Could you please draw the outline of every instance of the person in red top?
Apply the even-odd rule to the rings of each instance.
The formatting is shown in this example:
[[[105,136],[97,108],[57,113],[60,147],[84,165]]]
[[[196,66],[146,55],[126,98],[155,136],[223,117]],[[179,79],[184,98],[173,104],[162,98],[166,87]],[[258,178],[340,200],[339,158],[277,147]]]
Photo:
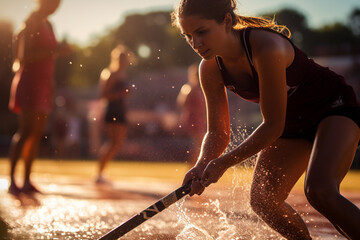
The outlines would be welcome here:
[[[189,66],[188,71],[188,82],[183,85],[177,97],[177,105],[180,110],[179,127],[183,132],[191,137],[192,144],[189,153],[189,163],[192,167],[196,161],[198,155],[200,151],[201,145],[202,140],[206,132],[206,112],[205,101],[199,81],[198,70],[198,63]]]
[[[17,195],[22,191],[27,193],[40,192],[31,182],[30,177],[31,169],[33,161],[37,154],[38,148],[47,120],[48,115],[52,109],[53,88],[54,62],[57,55],[61,53],[66,53],[69,49],[59,48],[51,24],[48,20],[48,16],[54,13],[60,4],[60,0],[37,0],[38,7],[29,17],[25,22],[22,29],[17,35],[15,41],[15,54],[14,69],[16,72],[12,82],[9,105],[10,110],[11,110],[19,115],[19,126],[18,130],[13,136],[9,156],[11,164],[9,193]],[[25,163],[25,173],[23,187],[19,188],[15,181],[15,168],[21,155]]]
[[[341,234],[350,239],[360,239],[360,211],[357,206],[340,194],[339,188],[352,163],[360,137],[360,107],[353,90],[342,77],[309,59],[306,54],[295,46],[290,39],[290,31],[285,27],[265,18],[240,16],[234,12],[236,5],[236,0],[181,0],[172,14],[174,25],[178,26],[187,41],[202,60],[199,68],[201,85],[206,99],[207,115],[207,131],[197,163],[185,175],[183,184],[191,183],[191,195],[200,194],[211,184],[217,182],[227,169],[258,153],[250,195],[250,203],[255,213],[271,227],[287,239],[311,239],[307,226],[299,214],[286,201],[291,189],[306,170],[305,193],[311,205],[327,218]],[[259,103],[263,121],[250,135],[233,150],[225,153],[230,140],[230,123],[226,87],[246,100]]]

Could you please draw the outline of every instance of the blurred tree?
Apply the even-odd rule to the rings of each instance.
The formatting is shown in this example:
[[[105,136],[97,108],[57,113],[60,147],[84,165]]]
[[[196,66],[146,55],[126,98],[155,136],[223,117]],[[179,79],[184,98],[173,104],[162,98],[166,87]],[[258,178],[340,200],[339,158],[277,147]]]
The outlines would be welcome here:
[[[168,68],[187,66],[200,59],[193,51],[183,38],[182,39],[177,29],[171,26],[170,12],[152,12],[145,14],[134,14],[127,16],[122,24],[111,30],[91,45],[84,48],[74,46],[73,63],[72,73],[69,80],[69,84],[76,87],[82,87],[86,86],[97,85],[101,70],[109,64],[109,60],[110,51],[118,44],[123,44],[129,47],[137,56],[137,62],[135,67],[129,69],[130,74],[135,71],[151,71]]]
[[[303,47],[304,43],[307,39],[303,37],[307,35],[308,35],[310,30],[309,30],[306,17],[301,13],[295,10],[286,8],[274,13],[270,13],[264,14],[264,16],[273,17],[274,17],[276,22],[279,24],[287,26],[290,30],[292,35],[291,39],[295,42],[294,43],[301,47]]]
[[[152,12],[144,15],[139,14],[131,15],[126,18],[124,22],[116,31],[116,38],[120,40],[140,56],[138,64],[139,67],[147,69],[152,69],[165,68],[177,66],[186,66],[194,62],[198,57],[188,45],[181,37],[177,29],[171,26],[170,12]],[[148,55],[141,52],[145,49],[148,49]]]
[[[341,23],[336,23],[329,25],[325,25],[316,29],[308,27],[306,17],[301,13],[293,9],[289,9],[285,8],[274,13],[269,13],[263,14],[264,16],[273,17],[278,24],[286,25],[290,29],[294,43],[306,52],[309,56],[324,55],[345,54],[349,54],[356,45],[356,37],[353,32],[359,24],[360,18],[359,10],[355,9],[351,14],[349,27]]]
[[[349,27],[343,24],[339,23],[335,23],[330,25],[326,25],[313,31],[311,49],[309,49],[312,55],[338,55],[351,54],[353,49],[356,44],[356,38]]]

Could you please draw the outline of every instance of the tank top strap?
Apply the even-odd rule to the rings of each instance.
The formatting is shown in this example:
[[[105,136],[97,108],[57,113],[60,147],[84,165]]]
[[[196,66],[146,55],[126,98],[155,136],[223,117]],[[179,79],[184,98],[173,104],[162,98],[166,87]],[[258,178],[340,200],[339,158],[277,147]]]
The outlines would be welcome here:
[[[215,59],[219,68],[220,72],[224,72],[225,71],[224,66],[222,60],[219,56],[216,56]]]
[[[231,85],[230,79],[231,79],[228,74],[228,73],[220,56],[216,56],[215,58],[221,74],[223,78],[224,83],[227,87],[227,85]]]
[[[257,73],[254,67],[254,65],[252,59],[252,53],[251,46],[249,38],[251,28],[245,28],[239,33],[242,35],[241,37],[246,54],[248,60],[253,73],[253,76],[257,76]]]

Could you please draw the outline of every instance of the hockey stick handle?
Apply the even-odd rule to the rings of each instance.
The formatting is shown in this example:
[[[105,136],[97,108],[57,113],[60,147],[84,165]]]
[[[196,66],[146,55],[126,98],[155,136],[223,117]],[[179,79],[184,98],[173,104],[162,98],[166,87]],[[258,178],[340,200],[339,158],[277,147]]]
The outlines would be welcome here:
[[[190,192],[191,188],[191,181],[190,183],[182,186],[177,189],[161,199],[141,212],[135,215],[115,228],[104,235],[97,240],[116,240],[144,222],[157,214],[167,208],[174,203],[179,200]]]

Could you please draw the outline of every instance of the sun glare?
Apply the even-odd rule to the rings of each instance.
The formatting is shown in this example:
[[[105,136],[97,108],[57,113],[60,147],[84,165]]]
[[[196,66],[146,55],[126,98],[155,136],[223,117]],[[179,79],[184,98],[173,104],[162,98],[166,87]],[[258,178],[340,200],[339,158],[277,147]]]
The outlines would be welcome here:
[[[7,190],[9,185],[8,180],[4,179],[0,179],[0,190]]]
[[[143,44],[139,46],[138,51],[139,56],[143,58],[148,58],[150,56],[151,52],[151,50],[149,46]]]

